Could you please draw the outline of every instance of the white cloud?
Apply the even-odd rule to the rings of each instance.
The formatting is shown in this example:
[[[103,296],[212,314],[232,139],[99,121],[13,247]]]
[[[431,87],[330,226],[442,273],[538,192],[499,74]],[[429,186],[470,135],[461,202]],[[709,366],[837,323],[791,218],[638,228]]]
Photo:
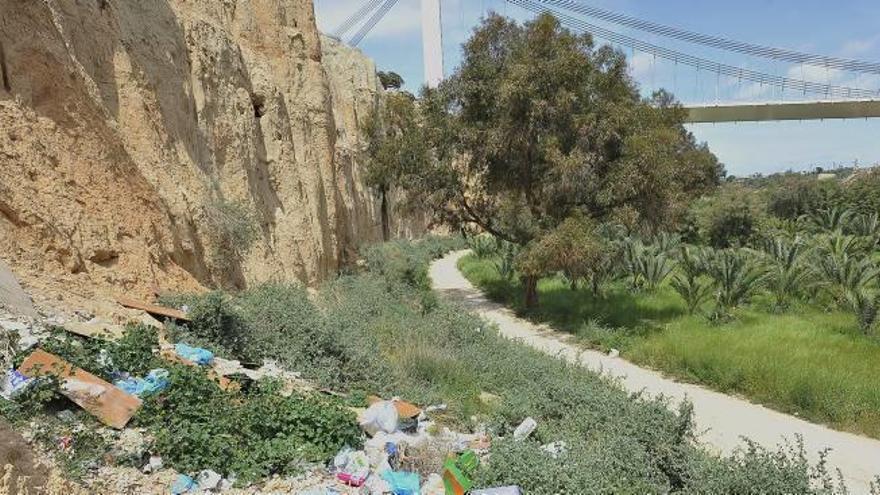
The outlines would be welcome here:
[[[856,39],[846,42],[841,50],[841,56],[848,57],[857,57],[870,51],[880,44],[880,35],[876,35],[871,37],[863,39]]]

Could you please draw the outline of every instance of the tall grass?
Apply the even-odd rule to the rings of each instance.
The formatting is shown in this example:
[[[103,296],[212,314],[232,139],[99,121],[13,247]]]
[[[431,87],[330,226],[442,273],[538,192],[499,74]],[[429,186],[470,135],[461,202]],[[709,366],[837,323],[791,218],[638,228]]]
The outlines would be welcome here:
[[[722,324],[711,323],[705,317],[689,315],[680,298],[669,285],[661,286],[656,293],[634,295],[623,281],[610,284],[607,298],[595,298],[589,290],[570,291],[560,278],[543,279],[539,285],[542,307],[528,316],[574,334],[601,348],[620,347],[626,358],[686,380],[707,385],[719,391],[742,394],[757,402],[844,430],[880,438],[880,383],[877,379],[877,364],[880,360],[880,342],[861,333],[854,315],[839,311],[826,312],[799,305],[792,306],[787,314],[778,314],[773,296],[758,296],[751,306],[735,311],[736,318]],[[502,283],[491,268],[491,261],[465,257],[459,265],[467,278],[486,291],[490,297],[518,308],[520,288],[517,283]]]

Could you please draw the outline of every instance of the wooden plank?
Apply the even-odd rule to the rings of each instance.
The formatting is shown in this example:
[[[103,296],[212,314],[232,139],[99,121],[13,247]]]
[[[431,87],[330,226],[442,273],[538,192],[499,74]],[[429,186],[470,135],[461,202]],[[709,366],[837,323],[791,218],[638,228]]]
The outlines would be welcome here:
[[[130,298],[122,297],[117,297],[117,302],[124,307],[141,310],[153,315],[157,315],[183,321],[191,321],[185,312],[179,310],[142,302]]]
[[[138,398],[128,394],[111,384],[75,366],[59,357],[41,350],[36,350],[21,365],[19,372],[28,377],[55,376],[61,381],[61,392],[81,407],[109,426],[119,429],[123,428],[142,405],[142,401]]]
[[[94,323],[90,322],[67,322],[62,327],[69,332],[89,338],[95,338],[105,340],[118,340],[124,335],[125,331],[124,327],[110,323],[102,322],[98,322]]]

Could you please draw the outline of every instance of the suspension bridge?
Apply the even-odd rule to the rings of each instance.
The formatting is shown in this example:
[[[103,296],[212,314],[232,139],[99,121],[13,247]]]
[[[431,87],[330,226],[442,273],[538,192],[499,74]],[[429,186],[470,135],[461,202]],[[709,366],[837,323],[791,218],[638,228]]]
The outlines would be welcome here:
[[[613,46],[648,55],[655,62],[660,59],[673,63],[676,69],[686,67],[715,79],[716,95],[723,80],[756,85],[779,93],[783,97],[796,94],[798,99],[790,101],[724,103],[719,100],[711,104],[687,105],[689,123],[880,118],[880,89],[859,87],[815,81],[805,77],[795,78],[734,65],[701,56],[652,41],[661,38],[675,44],[691,45],[700,50],[712,49],[727,57],[732,54],[799,67],[803,75],[808,67],[870,79],[880,76],[880,63],[814,54],[746,42],[682,29],[592,6],[585,0],[502,0],[507,4],[535,15],[547,12],[554,15],[564,26],[576,32],[586,33]],[[419,0],[421,4],[424,81],[430,87],[437,87],[444,78],[443,27],[443,0]],[[397,4],[400,0],[366,0],[364,4],[341,23],[332,34],[356,47]]]

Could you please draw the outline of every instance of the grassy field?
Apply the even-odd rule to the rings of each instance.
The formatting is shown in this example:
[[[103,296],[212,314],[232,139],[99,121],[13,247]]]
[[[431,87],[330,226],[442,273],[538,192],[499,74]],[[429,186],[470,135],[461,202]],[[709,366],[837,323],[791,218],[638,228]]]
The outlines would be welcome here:
[[[795,307],[783,314],[771,312],[769,301],[758,299],[747,308],[738,310],[734,321],[716,324],[699,315],[690,316],[676,293],[666,285],[653,294],[633,292],[622,283],[611,284],[604,299],[594,297],[586,288],[572,291],[563,279],[555,277],[542,280],[539,286],[541,307],[527,316],[578,336],[591,345],[602,349],[617,348],[631,361],[657,369],[683,380],[704,384],[723,392],[739,394],[766,405],[841,429],[880,438],[880,340],[861,335],[852,316],[836,312],[824,312],[813,308]],[[491,298],[507,304],[522,313],[522,291],[518,282],[506,282],[498,276],[492,259],[479,259],[472,255],[463,259],[459,266],[467,278],[486,291]]]

